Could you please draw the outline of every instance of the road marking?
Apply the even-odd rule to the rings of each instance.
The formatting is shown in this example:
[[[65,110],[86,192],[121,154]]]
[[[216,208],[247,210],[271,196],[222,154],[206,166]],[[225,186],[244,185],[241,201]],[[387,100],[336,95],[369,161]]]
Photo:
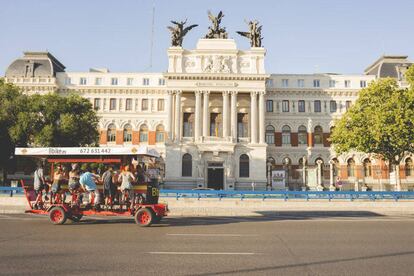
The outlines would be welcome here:
[[[259,235],[253,234],[196,234],[188,233],[190,234],[184,233],[179,233],[177,234],[165,234],[168,236],[187,236],[204,237],[247,237],[251,236],[252,237],[257,236]]]
[[[148,252],[149,254],[160,255],[261,255],[260,253],[246,252]]]

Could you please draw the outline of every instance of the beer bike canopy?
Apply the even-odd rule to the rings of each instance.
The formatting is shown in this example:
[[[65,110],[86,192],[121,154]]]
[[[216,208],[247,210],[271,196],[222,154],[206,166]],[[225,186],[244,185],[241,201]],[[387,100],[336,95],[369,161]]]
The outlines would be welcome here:
[[[84,156],[97,155],[132,155],[154,157],[158,158],[160,155],[156,149],[150,148],[146,146],[140,146],[134,147],[135,146],[131,147],[50,147],[28,148],[19,148],[21,147],[15,149],[15,155],[24,156],[65,156],[74,155],[79,156],[86,155]]]

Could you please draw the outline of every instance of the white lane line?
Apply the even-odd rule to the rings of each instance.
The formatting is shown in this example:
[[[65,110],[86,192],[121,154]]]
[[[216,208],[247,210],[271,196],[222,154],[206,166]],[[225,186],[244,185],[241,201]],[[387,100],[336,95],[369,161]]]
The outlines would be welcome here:
[[[187,236],[204,237],[252,237],[257,236],[259,235],[251,234],[200,234],[188,233],[190,234],[184,233],[179,233],[177,234],[165,234],[168,236]]]
[[[149,254],[158,255],[261,255],[260,253],[246,252],[148,252]]]

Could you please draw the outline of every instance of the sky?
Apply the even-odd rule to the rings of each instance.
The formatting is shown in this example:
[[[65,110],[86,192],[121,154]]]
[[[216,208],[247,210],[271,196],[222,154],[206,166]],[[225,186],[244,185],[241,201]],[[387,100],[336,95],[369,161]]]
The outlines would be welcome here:
[[[168,64],[166,51],[170,44],[170,34],[166,27],[173,20],[188,20],[189,24],[199,24],[184,37],[183,48],[194,49],[198,39],[204,37],[210,24],[207,15],[208,9],[217,14],[221,9],[225,15],[221,23],[227,29],[230,38],[234,38],[240,49],[249,49],[248,39],[238,36],[235,31],[247,31],[245,20],[257,19],[263,26],[263,45],[267,51],[265,63],[267,73],[326,73],[361,74],[365,69],[383,54],[407,55],[414,61],[414,1],[410,0],[272,0],[109,0],[0,0],[0,76],[4,76],[7,67],[15,59],[22,56],[24,51],[49,51],[66,66],[67,71],[87,71],[91,68],[108,68],[113,72],[165,72]]]

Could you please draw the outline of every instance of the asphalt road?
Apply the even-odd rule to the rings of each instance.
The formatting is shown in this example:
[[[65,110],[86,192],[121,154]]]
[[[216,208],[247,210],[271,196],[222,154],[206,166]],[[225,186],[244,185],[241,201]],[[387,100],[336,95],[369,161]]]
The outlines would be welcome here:
[[[223,218],[165,218],[161,224],[146,228],[136,226],[132,220],[120,219],[84,218],[81,223],[71,223],[60,226],[51,225],[46,217],[30,215],[0,215],[0,275],[21,275],[34,274],[57,275],[67,274],[111,275],[118,274],[127,275],[301,275],[414,275],[414,217],[386,217],[367,212],[299,212],[284,212],[282,213],[262,213],[263,217]]]

